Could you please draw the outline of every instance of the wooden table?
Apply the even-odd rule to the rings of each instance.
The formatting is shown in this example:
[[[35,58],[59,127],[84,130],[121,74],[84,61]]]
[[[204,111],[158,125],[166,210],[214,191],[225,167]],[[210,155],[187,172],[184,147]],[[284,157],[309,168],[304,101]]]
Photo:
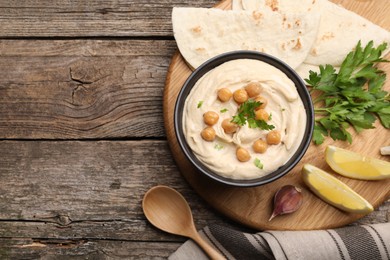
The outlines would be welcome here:
[[[0,220],[0,259],[65,259],[72,257],[78,259],[165,258],[175,251],[186,239],[159,231],[146,221],[141,208],[142,197],[149,188],[159,184],[168,185],[180,191],[189,201],[198,229],[212,223],[240,228],[245,228],[221,215],[205,203],[182,178],[174,162],[166,140],[163,124],[162,101],[165,79],[170,60],[177,48],[172,35],[170,18],[172,6],[213,6],[217,1],[132,0],[50,1],[12,1],[0,0]],[[358,223],[390,222],[390,200]]]

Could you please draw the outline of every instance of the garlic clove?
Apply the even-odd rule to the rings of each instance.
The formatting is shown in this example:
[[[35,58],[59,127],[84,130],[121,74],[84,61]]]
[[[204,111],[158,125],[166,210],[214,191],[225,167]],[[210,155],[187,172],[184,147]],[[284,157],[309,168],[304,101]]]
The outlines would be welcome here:
[[[269,220],[270,221],[276,216],[295,212],[301,206],[303,201],[303,197],[300,189],[299,188],[292,185],[286,185],[282,187],[275,193],[274,200],[274,209],[272,214]]]

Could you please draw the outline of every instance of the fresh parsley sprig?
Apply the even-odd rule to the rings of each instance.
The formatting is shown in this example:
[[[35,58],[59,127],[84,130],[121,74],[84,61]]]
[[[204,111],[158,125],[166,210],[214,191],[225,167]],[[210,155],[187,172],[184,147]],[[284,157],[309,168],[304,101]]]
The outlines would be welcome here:
[[[263,130],[271,130],[275,128],[273,125],[269,125],[266,121],[262,120],[257,120],[256,118],[255,109],[260,106],[261,106],[261,102],[250,99],[247,100],[239,106],[237,113],[233,118],[231,122],[235,123],[240,126],[241,126],[245,125],[247,121],[250,128],[259,128]]]
[[[355,49],[348,54],[342,63],[338,74],[332,65],[319,66],[320,72],[318,73],[310,71],[309,79],[304,79],[311,87],[311,92],[314,96],[319,95],[313,100],[315,104],[321,104],[321,106],[316,105],[315,110],[316,117],[313,136],[313,140],[315,144],[321,144],[328,135],[335,140],[340,140],[352,142],[352,137],[350,133],[347,129],[351,126],[359,133],[364,129],[374,128],[374,123],[377,117],[385,128],[390,128],[390,97],[388,92],[382,89],[386,79],[386,74],[375,66],[379,63],[388,61],[380,57],[388,45],[384,43],[375,48],[372,40],[363,49],[360,40]]]

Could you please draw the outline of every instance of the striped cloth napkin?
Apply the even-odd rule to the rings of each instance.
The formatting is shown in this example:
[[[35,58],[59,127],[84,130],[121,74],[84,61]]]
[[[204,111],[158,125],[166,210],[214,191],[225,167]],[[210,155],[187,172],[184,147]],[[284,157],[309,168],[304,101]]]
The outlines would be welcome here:
[[[202,237],[210,244],[220,251],[227,259],[238,259],[242,260],[249,259],[276,259],[281,260],[288,259],[299,260],[297,259],[336,260],[346,260],[350,259],[355,260],[390,260],[390,223],[377,224],[358,226],[351,226],[335,229],[307,231],[268,231],[252,234],[241,232],[217,225],[211,225],[206,227],[199,232]],[[205,254],[192,240],[188,240],[173,253],[168,260],[176,260],[195,259],[199,260],[208,258]]]

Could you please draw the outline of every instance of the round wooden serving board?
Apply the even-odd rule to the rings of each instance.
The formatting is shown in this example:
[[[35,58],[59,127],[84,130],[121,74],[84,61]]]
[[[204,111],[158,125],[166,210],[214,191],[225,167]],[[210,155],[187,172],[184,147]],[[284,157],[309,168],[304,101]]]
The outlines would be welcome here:
[[[380,147],[390,144],[390,131],[385,129],[377,122],[375,129],[365,130],[360,135],[354,134],[352,144],[341,142],[336,142],[328,138],[325,143],[319,146],[311,145],[301,162],[288,174],[274,182],[263,186],[252,188],[237,188],[219,184],[197,172],[185,157],[180,148],[175,135],[173,119],[174,108],[178,92],[191,72],[178,51],[172,59],[167,77],[164,95],[164,118],[166,131],[170,147],[181,173],[197,193],[216,209],[228,217],[242,224],[258,230],[270,229],[275,230],[301,230],[322,229],[338,227],[348,224],[362,217],[362,215],[345,213],[325,203],[310,192],[303,182],[300,173],[304,163],[311,163],[329,172],[333,173],[324,160],[324,152],[326,145],[331,144],[374,157],[389,161],[389,157],[381,156],[379,152]],[[370,1],[358,0],[340,0],[332,2],[338,3],[390,31],[390,20],[387,16],[390,12],[390,6],[387,0],[374,0]],[[301,208],[295,213],[276,217],[273,221],[268,221],[272,211],[273,196],[278,188],[287,184],[291,184],[301,188],[304,196],[304,202]],[[335,176],[341,180],[365,198],[376,208],[390,197],[390,179],[379,181],[362,181],[345,178],[335,174]],[[231,9],[231,0],[227,0],[219,3],[216,7],[224,9]],[[381,67],[390,75],[390,64],[386,64]],[[385,89],[390,90],[390,80],[388,78]]]

